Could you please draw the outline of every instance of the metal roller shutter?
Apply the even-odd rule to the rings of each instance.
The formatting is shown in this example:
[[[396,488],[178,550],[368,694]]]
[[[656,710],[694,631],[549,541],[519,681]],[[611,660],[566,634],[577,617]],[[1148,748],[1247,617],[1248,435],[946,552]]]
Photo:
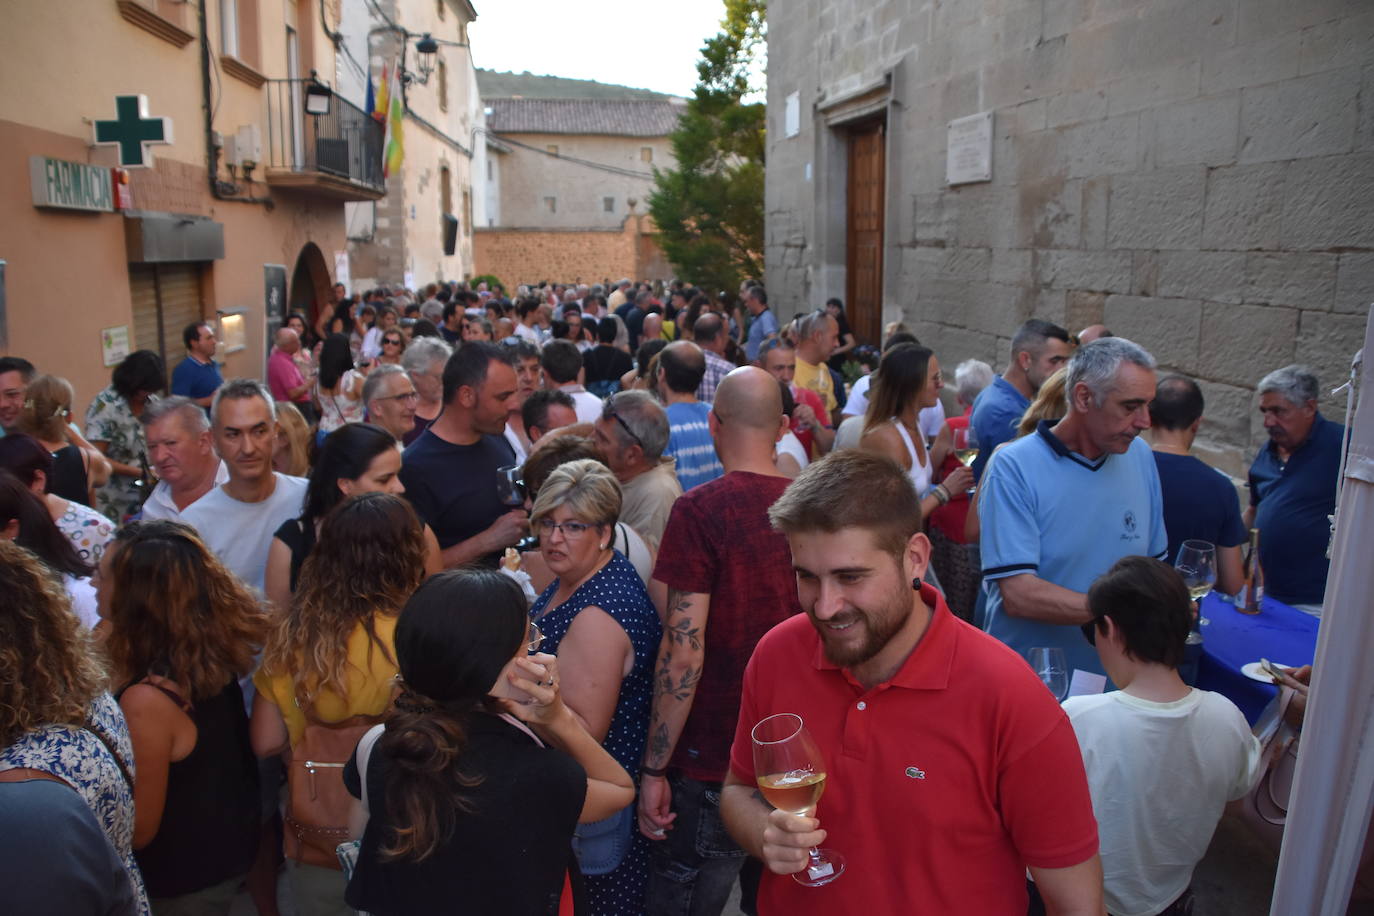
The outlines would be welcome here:
[[[190,323],[202,317],[198,266],[194,264],[129,264],[129,272],[134,316],[133,341],[134,349],[147,349],[159,353],[163,359],[170,377],[171,370],[184,354],[181,332]]]

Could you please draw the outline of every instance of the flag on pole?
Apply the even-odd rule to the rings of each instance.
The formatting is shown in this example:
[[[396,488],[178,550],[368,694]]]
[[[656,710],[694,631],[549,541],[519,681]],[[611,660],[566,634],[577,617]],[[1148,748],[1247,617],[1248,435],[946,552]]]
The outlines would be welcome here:
[[[375,109],[375,89],[371,73],[369,68],[367,79],[365,105],[365,114],[369,117],[374,117]]]
[[[388,75],[387,65],[383,63],[380,81],[375,98],[375,107],[371,112],[371,116],[379,122],[385,124],[389,98]]]
[[[386,127],[383,158],[383,176],[388,177],[399,172],[404,156],[402,135],[403,127],[404,104],[401,93],[402,89],[401,72],[399,62],[391,80],[389,98],[386,104]]]

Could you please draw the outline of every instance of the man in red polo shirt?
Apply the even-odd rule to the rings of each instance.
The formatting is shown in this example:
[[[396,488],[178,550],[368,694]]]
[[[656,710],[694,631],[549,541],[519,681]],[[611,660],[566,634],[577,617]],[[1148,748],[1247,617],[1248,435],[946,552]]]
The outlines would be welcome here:
[[[760,637],[776,624],[800,611],[787,540],[769,524],[768,509],[791,482],[773,466],[772,451],[786,425],[778,383],[760,368],[743,367],[730,372],[718,386],[708,425],[726,474],[686,492],[673,505],[649,589],[668,611],[663,645],[655,674],[653,707],[641,774],[639,828],[652,842],[652,872],[644,903],[647,916],[720,914],[746,856],[722,829],[718,797],[727,772],[744,669]]]
[[[758,897],[760,916],[822,914],[1023,914],[1027,908],[1026,869],[1053,914],[1103,914],[1102,879],[1096,827],[1078,745],[1068,719],[1026,663],[1004,646],[953,616],[936,590],[920,583],[931,555],[917,499],[906,475],[887,458],[842,450],[806,468],[769,511],[773,526],[788,536],[804,616],[791,617],[763,636],[746,670],[730,768],[721,799],[721,814],[732,837],[767,866]],[[816,819],[769,808],[758,791],[752,753],[751,728],[764,717],[784,711],[800,715],[822,751],[827,779]],[[847,869],[828,885],[807,888],[788,877],[807,868],[809,848],[823,843],[844,856]]]

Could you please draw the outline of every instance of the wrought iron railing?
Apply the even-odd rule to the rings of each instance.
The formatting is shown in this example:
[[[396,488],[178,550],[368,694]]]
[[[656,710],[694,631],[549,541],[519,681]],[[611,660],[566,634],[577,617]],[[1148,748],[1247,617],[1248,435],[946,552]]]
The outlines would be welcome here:
[[[336,94],[330,99],[329,112],[319,115],[307,113],[305,106],[307,79],[274,79],[267,81],[268,166],[272,168],[303,172],[320,172],[351,180],[379,191],[385,191],[385,180],[382,173],[384,126],[356,106]]]

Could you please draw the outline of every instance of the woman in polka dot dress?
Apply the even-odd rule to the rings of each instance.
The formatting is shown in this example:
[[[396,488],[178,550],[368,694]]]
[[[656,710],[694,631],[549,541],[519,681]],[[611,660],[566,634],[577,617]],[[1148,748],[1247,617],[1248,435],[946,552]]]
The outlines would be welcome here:
[[[636,781],[648,726],[654,658],[662,634],[660,620],[641,579],[627,559],[611,547],[612,531],[620,510],[621,492],[613,475],[599,462],[580,459],[557,468],[541,487],[530,518],[540,537],[543,559],[558,577],[538,599],[530,612],[545,638],[542,651],[558,654],[563,701],[583,718],[589,730]],[[648,865],[647,847],[630,817],[624,824],[629,846],[619,866],[607,874],[586,876],[587,897],[593,916],[636,916],[642,912]]]

